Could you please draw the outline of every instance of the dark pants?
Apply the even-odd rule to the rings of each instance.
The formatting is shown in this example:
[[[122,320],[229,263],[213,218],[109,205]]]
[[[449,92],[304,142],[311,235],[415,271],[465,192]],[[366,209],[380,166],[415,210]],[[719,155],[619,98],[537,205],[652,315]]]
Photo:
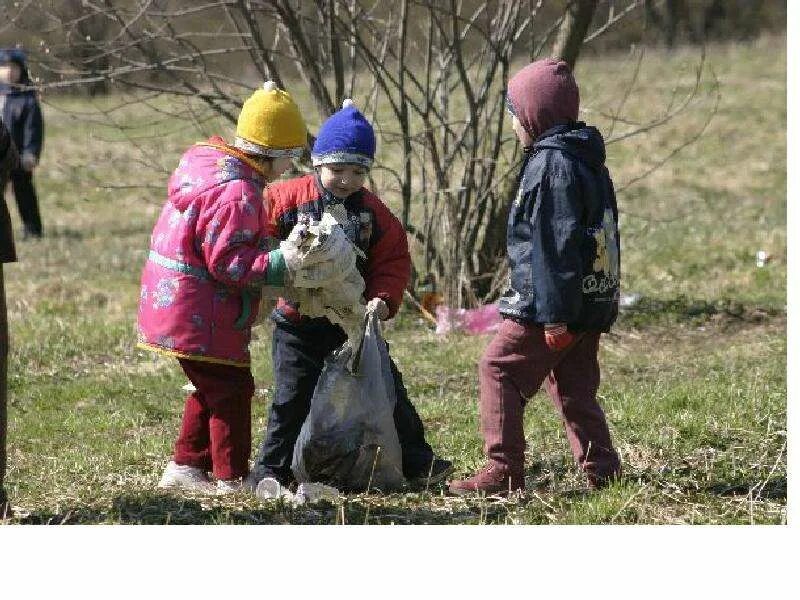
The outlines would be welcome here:
[[[254,392],[254,382],[250,369],[191,360],[179,359],[180,364],[196,390],[187,397],[180,434],[175,446],[174,459],[177,464],[197,467],[212,472],[217,479],[231,480],[247,476],[251,444],[251,403]]]
[[[480,360],[480,402],[481,426],[488,458],[507,467],[510,471],[521,472],[524,464],[525,441],[523,427],[523,411],[527,400],[544,384],[563,421],[574,459],[585,472],[592,484],[600,484],[619,473],[620,463],[613,446],[603,410],[597,402],[596,395],[600,380],[598,356],[600,332],[584,332],[566,349],[556,352],[550,350],[545,344],[543,328],[536,324],[524,324],[505,318],[497,333]]]
[[[294,446],[303,423],[308,415],[315,386],[323,368],[325,357],[347,340],[342,328],[325,319],[314,319],[295,325],[280,318],[274,331],[272,351],[275,393],[269,412],[265,437],[260,446],[251,475],[254,482],[268,476],[274,477],[285,484],[292,480],[291,464]],[[428,472],[434,456],[431,447],[425,440],[422,421],[411,403],[396,364],[391,360],[391,368],[394,379],[397,401],[394,412],[394,420],[402,451],[404,475],[409,478],[416,477]]]
[[[42,236],[43,231],[36,192],[33,183],[33,173],[21,169],[11,170],[10,179],[20,215],[24,225],[24,230],[27,235]],[[4,193],[4,190],[0,190],[0,193]]]
[[[3,264],[0,261],[0,518],[2,518],[6,507],[7,497],[4,488],[4,479],[6,471],[6,459],[7,403],[7,362],[9,347],[7,312],[4,287]]]

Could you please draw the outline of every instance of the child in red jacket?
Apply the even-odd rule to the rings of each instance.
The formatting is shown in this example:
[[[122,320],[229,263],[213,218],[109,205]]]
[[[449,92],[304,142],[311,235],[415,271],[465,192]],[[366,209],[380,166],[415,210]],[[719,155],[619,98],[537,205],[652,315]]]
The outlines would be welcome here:
[[[364,252],[366,259],[359,259],[358,267],[365,281],[364,297],[382,320],[389,319],[397,312],[410,275],[411,262],[405,232],[400,222],[376,195],[363,187],[364,178],[372,164],[375,150],[375,138],[372,126],[354,106],[351,100],[345,100],[342,109],[330,117],[322,126],[312,151],[312,160],[317,173],[271,185],[265,192],[270,216],[268,220],[269,234],[284,240],[302,215],[319,220],[327,208],[348,216],[344,228],[349,239]],[[292,479],[291,464],[294,445],[310,408],[310,402],[326,356],[348,339],[342,328],[325,318],[311,318],[302,314],[302,306],[279,299],[277,308],[272,313],[275,329],[272,354],[276,391],[270,408],[267,429],[249,479],[250,484],[254,489],[262,479],[272,478],[270,489],[288,485]],[[443,480],[452,470],[451,462],[435,457],[424,437],[423,425],[405,390],[400,373],[392,360],[391,365],[397,396],[394,418],[403,454],[403,472],[412,484],[436,483]]]

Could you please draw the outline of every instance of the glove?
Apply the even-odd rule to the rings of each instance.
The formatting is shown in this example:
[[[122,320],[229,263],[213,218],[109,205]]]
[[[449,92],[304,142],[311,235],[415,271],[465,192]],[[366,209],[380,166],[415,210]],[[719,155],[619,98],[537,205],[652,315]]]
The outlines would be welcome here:
[[[573,342],[575,338],[574,334],[569,331],[565,323],[558,323],[550,324],[545,324],[544,332],[545,334],[545,342],[548,348],[552,351],[560,351],[566,348]]]
[[[28,153],[24,153],[21,158],[21,164],[24,170],[30,172],[37,166],[38,160],[34,154]]]
[[[367,304],[367,312],[375,312],[380,320],[386,320],[389,318],[390,312],[389,308],[387,304],[383,299],[379,297],[375,297],[370,300]]]

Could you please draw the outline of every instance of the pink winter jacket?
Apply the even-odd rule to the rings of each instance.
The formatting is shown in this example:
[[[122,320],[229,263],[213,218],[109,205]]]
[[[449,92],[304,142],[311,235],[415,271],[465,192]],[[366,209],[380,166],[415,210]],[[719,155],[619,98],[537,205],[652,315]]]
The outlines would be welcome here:
[[[257,314],[261,285],[282,283],[283,259],[274,253],[271,261],[269,251],[277,243],[266,237],[266,211],[261,197],[265,182],[262,175],[241,155],[217,137],[196,145],[184,154],[168,185],[168,198],[151,236],[149,256],[142,273],[138,320],[139,347],[183,358],[247,367],[250,363],[249,346],[251,325]]]

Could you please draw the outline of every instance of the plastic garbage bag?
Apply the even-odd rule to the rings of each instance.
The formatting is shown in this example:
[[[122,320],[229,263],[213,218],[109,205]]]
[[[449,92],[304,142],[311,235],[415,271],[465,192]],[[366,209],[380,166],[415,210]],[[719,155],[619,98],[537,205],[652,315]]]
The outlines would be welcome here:
[[[396,400],[387,347],[380,332],[378,318],[371,310],[364,317],[364,332],[359,345],[352,344],[350,340],[328,356],[312,397],[310,411],[302,427],[294,448],[292,469],[298,483],[317,482],[333,486],[342,491],[361,491],[377,488],[384,491],[401,488],[405,482],[402,472],[402,455],[393,417]]]

